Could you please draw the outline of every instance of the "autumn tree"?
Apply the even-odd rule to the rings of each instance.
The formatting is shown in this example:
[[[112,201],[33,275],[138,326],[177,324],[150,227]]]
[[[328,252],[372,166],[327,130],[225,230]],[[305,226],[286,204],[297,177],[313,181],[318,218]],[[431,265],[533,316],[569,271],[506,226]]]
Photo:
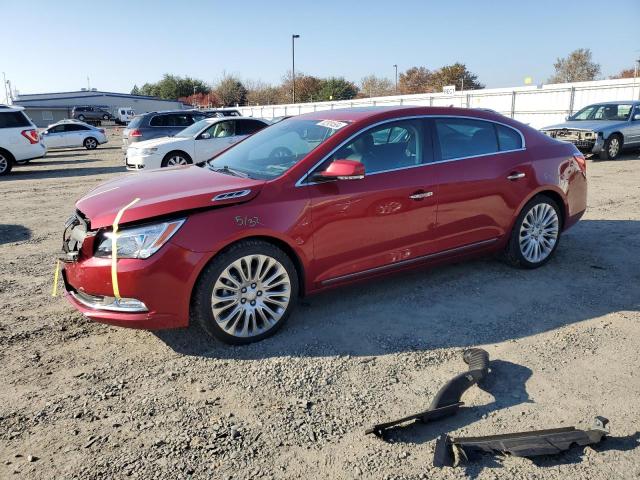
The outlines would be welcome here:
[[[444,86],[455,85],[457,90],[483,89],[484,85],[478,81],[478,77],[467,69],[466,65],[458,62],[451,65],[444,66],[437,70],[431,73],[429,80],[429,84],[433,92],[442,92]]]
[[[254,82],[250,80],[245,82],[245,86],[247,90],[246,101],[248,105],[265,105],[276,104],[286,102],[282,94],[281,88],[268,84],[259,80]]]
[[[296,72],[295,79],[296,102],[311,102],[319,100],[319,93],[322,86],[322,79],[317,77],[300,72]],[[286,75],[282,78],[281,93],[286,103],[291,103],[293,96],[293,81],[291,71],[288,71]]]
[[[581,48],[573,51],[566,58],[558,58],[554,64],[555,74],[547,80],[550,83],[560,83],[571,82],[590,81],[594,80],[599,76],[601,69],[600,65],[592,60],[592,53],[590,49],[585,49]]]
[[[415,94],[432,92],[431,79],[432,72],[424,67],[412,67],[399,75],[398,88],[400,94]]]
[[[235,76],[227,74],[224,74],[223,78],[216,84],[214,91],[223,106],[227,106],[244,105],[246,101],[247,90],[239,78]]]
[[[360,91],[358,95],[360,97],[372,97],[393,95],[395,92],[394,84],[388,78],[378,77],[372,74],[363,78],[360,83]]]
[[[609,79],[618,79],[631,78],[635,78],[636,74],[636,72],[635,68],[630,68],[628,69],[624,69],[619,72],[619,73],[609,77],[611,78]]]

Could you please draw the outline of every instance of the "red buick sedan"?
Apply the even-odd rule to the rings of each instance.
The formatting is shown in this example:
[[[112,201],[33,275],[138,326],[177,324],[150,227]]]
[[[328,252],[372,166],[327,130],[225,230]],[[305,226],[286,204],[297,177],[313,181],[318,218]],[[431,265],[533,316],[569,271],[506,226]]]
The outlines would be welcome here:
[[[411,107],[372,108],[321,111],[291,118],[264,129],[200,166],[189,166],[125,175],[99,186],[77,202],[77,210],[65,225],[62,272],[68,300],[85,315],[98,321],[121,326],[155,329],[187,326],[191,318],[218,340],[236,344],[249,343],[273,334],[289,316],[298,296],[407,269],[479,255],[501,252],[512,264],[531,269],[545,264],[557,248],[561,233],[578,221],[585,211],[587,190],[585,159],[572,144],[557,141],[527,126],[496,113],[470,109]]]

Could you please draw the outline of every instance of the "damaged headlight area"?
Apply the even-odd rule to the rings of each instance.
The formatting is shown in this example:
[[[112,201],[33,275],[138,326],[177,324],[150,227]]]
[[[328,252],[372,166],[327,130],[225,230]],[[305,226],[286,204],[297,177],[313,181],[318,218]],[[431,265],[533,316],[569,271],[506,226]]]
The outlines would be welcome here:
[[[117,232],[115,241],[117,250],[116,254],[118,258],[146,259],[152,255],[162,247],[179,229],[183,224],[185,219],[175,220],[123,229]],[[111,257],[114,242],[113,231],[102,232],[95,254],[98,257]]]

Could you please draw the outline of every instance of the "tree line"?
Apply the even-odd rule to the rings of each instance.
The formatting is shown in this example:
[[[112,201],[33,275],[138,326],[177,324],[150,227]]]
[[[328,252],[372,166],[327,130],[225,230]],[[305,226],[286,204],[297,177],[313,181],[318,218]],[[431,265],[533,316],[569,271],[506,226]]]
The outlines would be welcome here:
[[[295,78],[295,102],[333,101],[385,96],[399,94],[413,94],[441,92],[445,86],[455,85],[456,90],[483,89],[484,85],[478,80],[478,76],[469,70],[464,63],[457,62],[434,70],[421,66],[414,66],[399,74],[397,81],[371,74],[363,78],[357,83],[338,76],[323,78],[297,71]],[[289,71],[276,86],[259,80],[242,80],[237,75],[225,74],[216,84],[208,84],[202,80],[170,74],[163,75],[162,79],[154,83],[145,83],[140,87],[134,85],[131,94],[155,96],[165,99],[178,99],[188,104],[217,107],[225,106],[262,105],[293,103],[293,77]],[[592,59],[592,52],[588,49],[577,49],[564,58],[558,58],[554,65],[555,73],[548,79],[548,83],[557,83],[596,80],[600,77],[601,66]],[[634,68],[624,70],[610,78],[633,78]]]

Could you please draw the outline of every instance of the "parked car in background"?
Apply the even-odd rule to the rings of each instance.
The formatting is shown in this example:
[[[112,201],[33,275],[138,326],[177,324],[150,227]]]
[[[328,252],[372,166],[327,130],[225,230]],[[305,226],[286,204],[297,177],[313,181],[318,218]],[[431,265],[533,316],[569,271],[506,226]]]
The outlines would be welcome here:
[[[108,111],[98,107],[90,106],[77,106],[72,109],[71,115],[72,119],[76,119],[81,121],[90,120],[102,120],[106,121],[114,119],[113,115]]]
[[[151,139],[170,136],[177,133],[196,122],[209,117],[206,113],[194,110],[176,110],[174,111],[162,111],[145,113],[134,117],[123,131],[123,149],[126,149],[130,144]]]
[[[242,116],[240,112],[236,109],[230,108],[219,108],[217,109],[205,109],[201,111],[205,113],[211,117],[219,117],[238,116]]]
[[[574,115],[567,117],[566,122],[542,128],[542,132],[554,138],[572,143],[578,147],[582,152],[597,154],[601,160],[609,160],[616,159],[625,148],[640,148],[640,101],[623,101],[621,102],[607,102],[590,105],[580,110]]]
[[[98,145],[103,144],[108,142],[105,130],[76,120],[64,120],[48,126],[42,133],[43,140],[47,148],[59,148],[83,146],[89,150],[95,149]]]
[[[114,110],[115,116],[115,121],[117,124],[124,125],[128,124],[132,120],[135,115],[135,113],[133,109],[129,107],[119,107]]]
[[[14,106],[0,105],[0,176],[7,175],[12,169],[15,164],[25,163],[32,159],[46,156],[47,148],[39,136],[37,128],[24,112],[24,107]]]
[[[296,297],[414,267],[502,252],[512,264],[528,269],[543,266],[555,253],[563,232],[576,223],[586,210],[587,186],[585,157],[573,145],[555,140],[519,122],[494,113],[470,109],[403,106],[342,109],[315,112],[293,117],[264,129],[216,156],[203,167],[185,166],[121,177],[99,186],[77,202],[63,233],[64,268],[62,276],[69,301],[89,318],[110,324],[142,328],[186,327],[192,318],[214,337],[229,343],[242,344],[266,338],[282,326],[297,302]],[[114,222],[119,222],[116,238],[112,232]]]
[[[203,162],[252,134],[266,127],[270,124],[263,120],[242,117],[238,118],[220,117],[222,118],[208,118],[197,122],[171,137],[165,137],[134,143],[130,145],[126,152],[125,161],[127,169],[133,170],[150,169]]]

